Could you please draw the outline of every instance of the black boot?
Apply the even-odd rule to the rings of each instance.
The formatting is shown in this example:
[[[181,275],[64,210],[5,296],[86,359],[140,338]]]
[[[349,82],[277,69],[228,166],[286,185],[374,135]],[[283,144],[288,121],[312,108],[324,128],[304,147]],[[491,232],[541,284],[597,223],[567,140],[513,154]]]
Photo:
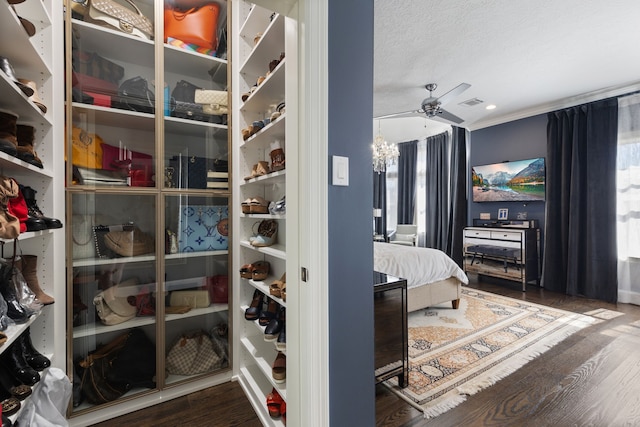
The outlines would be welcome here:
[[[0,268],[0,293],[6,301],[8,307],[7,310],[7,316],[17,324],[23,324],[29,319],[29,315],[20,303],[17,298],[15,287],[10,280],[14,267],[10,261],[2,261]]]
[[[26,361],[30,367],[37,371],[41,371],[50,366],[51,364],[50,360],[35,349],[32,343],[30,336],[30,328],[27,328],[18,339],[20,341],[21,349]]]
[[[37,204],[35,196],[36,192],[33,188],[26,186],[20,184],[20,190],[24,198],[27,205],[28,211],[28,216],[35,218],[39,218],[45,221],[45,223],[48,229],[53,229],[62,228],[63,226],[60,220],[54,218],[46,217],[40,209]]]
[[[0,355],[0,361],[4,366],[16,380],[24,384],[31,386],[35,384],[40,380],[40,376],[37,371],[30,367],[26,360],[21,347],[16,341],[11,346]]]

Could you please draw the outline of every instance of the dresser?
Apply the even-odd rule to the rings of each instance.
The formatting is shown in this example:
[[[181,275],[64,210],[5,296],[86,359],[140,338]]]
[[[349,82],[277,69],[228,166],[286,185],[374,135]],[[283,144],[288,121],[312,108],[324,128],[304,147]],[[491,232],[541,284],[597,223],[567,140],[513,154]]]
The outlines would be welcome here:
[[[375,378],[378,383],[397,376],[399,387],[406,387],[408,383],[408,339],[407,316],[407,280],[378,272],[374,272],[374,313],[375,335],[374,343],[375,349]]]
[[[522,291],[526,291],[526,284],[530,282],[540,283],[540,228],[524,228],[504,226],[494,227],[468,227],[463,230],[464,272],[522,282]]]

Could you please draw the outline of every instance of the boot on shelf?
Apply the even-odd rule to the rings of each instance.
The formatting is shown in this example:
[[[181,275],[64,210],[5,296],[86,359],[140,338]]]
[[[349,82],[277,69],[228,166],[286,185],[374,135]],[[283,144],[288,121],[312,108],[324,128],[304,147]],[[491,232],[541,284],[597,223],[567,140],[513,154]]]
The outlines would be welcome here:
[[[31,386],[37,383],[40,379],[40,374],[29,365],[25,358],[22,347],[19,342],[20,338],[19,338],[7,349],[0,355],[0,362],[16,380],[23,384]]]
[[[20,225],[20,233],[28,231],[39,231],[48,229],[47,225],[43,219],[29,216],[28,208],[21,191],[17,191],[17,197],[9,200],[8,207],[11,214],[18,218]],[[15,186],[18,187],[17,181]]]
[[[4,152],[15,157],[17,153],[17,145],[16,128],[18,116],[15,114],[6,110],[0,110],[0,151]]]
[[[7,316],[17,324],[22,324],[27,322],[29,318],[29,315],[18,300],[16,293],[15,287],[10,280],[11,276],[13,273],[13,268],[18,268],[12,265],[11,261],[3,261],[0,270],[0,292],[7,304]]]
[[[30,328],[27,328],[18,339],[23,354],[28,365],[32,368],[37,371],[41,371],[48,367],[50,367],[51,363],[49,359],[37,351],[34,347],[31,340],[30,333]]]
[[[55,302],[54,298],[44,292],[39,283],[37,272],[37,256],[33,255],[21,255],[21,271],[28,286],[34,293],[38,301],[44,305],[49,305]]]
[[[28,209],[28,213],[30,217],[37,218],[44,220],[45,224],[48,229],[53,229],[62,228],[63,226],[61,221],[57,219],[45,216],[41,210],[38,206],[36,200],[36,191],[32,188],[28,186],[20,185],[20,190],[25,200]]]
[[[41,160],[37,155],[34,148],[35,128],[29,125],[17,124],[16,132],[17,144],[17,156],[18,158],[39,168],[43,168],[43,164]]]

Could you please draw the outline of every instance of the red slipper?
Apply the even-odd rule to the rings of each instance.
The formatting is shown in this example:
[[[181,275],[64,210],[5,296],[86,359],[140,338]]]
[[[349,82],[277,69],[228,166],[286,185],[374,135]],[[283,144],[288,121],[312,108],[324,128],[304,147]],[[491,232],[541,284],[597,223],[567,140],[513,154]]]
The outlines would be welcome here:
[[[271,393],[267,397],[266,401],[269,414],[272,418],[279,418],[281,415],[281,407],[284,401],[275,388],[273,388]]]

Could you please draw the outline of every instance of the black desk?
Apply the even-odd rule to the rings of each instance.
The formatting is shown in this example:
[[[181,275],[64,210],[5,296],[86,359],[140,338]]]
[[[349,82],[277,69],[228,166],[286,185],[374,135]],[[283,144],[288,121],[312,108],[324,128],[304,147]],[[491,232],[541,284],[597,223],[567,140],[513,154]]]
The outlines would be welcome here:
[[[407,284],[406,280],[374,271],[374,308],[375,342],[375,375],[376,383],[382,382],[397,375],[399,387],[406,387],[408,383],[408,338],[407,315]]]

